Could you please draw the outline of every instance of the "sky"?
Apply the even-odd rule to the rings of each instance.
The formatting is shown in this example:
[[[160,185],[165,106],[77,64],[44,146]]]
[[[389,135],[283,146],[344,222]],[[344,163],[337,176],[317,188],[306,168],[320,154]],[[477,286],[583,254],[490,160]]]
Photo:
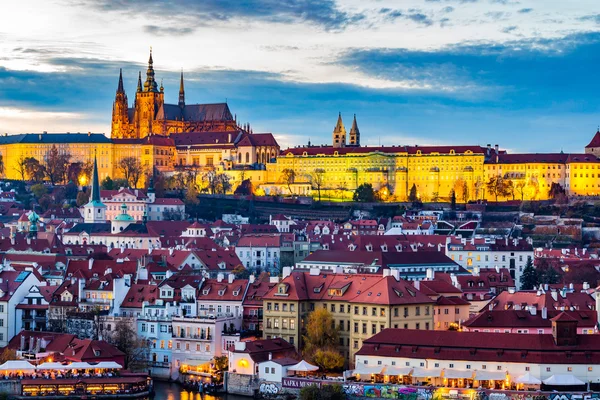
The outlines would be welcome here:
[[[282,148],[306,144],[328,144],[340,111],[348,130],[356,113],[362,145],[497,144],[511,152],[582,152],[600,124],[600,0],[146,0],[23,0],[4,4],[0,27],[0,133],[47,132],[110,132],[111,111],[120,67],[130,102],[134,99],[138,71],[145,71],[151,46],[157,80],[164,82],[166,102],[177,103],[179,73],[184,72],[187,104],[226,102],[239,121],[250,123],[254,132],[273,132]]]

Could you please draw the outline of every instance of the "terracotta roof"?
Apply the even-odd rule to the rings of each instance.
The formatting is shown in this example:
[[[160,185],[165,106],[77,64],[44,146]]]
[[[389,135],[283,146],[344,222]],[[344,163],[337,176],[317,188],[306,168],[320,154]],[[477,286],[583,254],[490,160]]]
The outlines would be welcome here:
[[[227,277],[220,282],[216,279],[206,279],[203,284],[197,295],[197,302],[210,301],[237,301],[242,302],[248,285],[248,280],[244,279],[237,279],[230,283],[228,282]]]
[[[236,247],[277,247],[277,248],[281,246],[281,238],[279,234],[275,235],[263,234],[265,235],[252,235],[248,234],[241,237],[238,241]]]
[[[491,311],[486,309],[473,316],[463,323],[464,326],[470,329],[517,328],[549,328],[553,319],[563,313],[578,321],[578,327],[595,327],[597,322],[597,315],[595,311],[588,310],[584,311],[559,311],[551,310],[547,311],[547,318],[543,318],[541,310],[536,310],[535,316],[528,310],[495,310]]]
[[[293,271],[291,275],[282,280],[280,284],[286,285],[288,295],[285,299],[294,300],[317,300],[340,301],[354,303],[366,303],[391,305],[398,304],[427,304],[434,303],[431,299],[416,289],[408,282],[401,279],[397,281],[394,277],[370,274],[343,274],[321,273],[317,275],[312,275],[308,272]],[[278,288],[276,284],[262,299],[281,299],[277,294]],[[344,288],[341,293],[333,290],[330,294],[330,289],[339,289]]]
[[[130,288],[124,298],[122,302],[121,307],[132,308],[142,308],[144,301],[149,302],[152,306],[159,297],[159,291],[157,285],[139,284],[132,284]]]
[[[297,358],[298,356],[297,352],[294,346],[281,338],[276,338],[274,339],[262,339],[245,342],[246,346],[245,350],[235,350],[234,346],[230,347],[230,351],[237,353],[244,353],[249,355],[255,363],[263,362],[268,360],[271,354],[272,359],[287,358]]]
[[[578,345],[572,346],[558,346],[550,334],[533,334],[529,335],[505,333],[466,332],[426,330],[386,329],[366,340],[356,355],[363,355],[387,357],[475,361],[485,361],[493,363],[505,362],[552,364],[589,364],[590,360],[600,358],[600,335],[577,335]],[[570,357],[567,363],[566,356],[566,351],[570,351]]]
[[[585,148],[589,148],[600,147],[600,130],[598,130],[590,142]]]

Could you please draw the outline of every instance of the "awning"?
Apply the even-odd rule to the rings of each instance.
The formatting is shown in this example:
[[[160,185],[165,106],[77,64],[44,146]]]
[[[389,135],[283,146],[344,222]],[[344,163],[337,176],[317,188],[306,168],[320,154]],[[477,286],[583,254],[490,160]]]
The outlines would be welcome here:
[[[35,370],[35,366],[32,364],[26,361],[22,360],[10,360],[0,365],[0,370],[6,371],[7,370],[17,371],[30,370]]]
[[[380,375],[385,367],[385,366],[381,365],[375,366],[370,366],[362,364],[358,364],[354,370],[354,374],[366,375],[377,374],[375,375]]]
[[[585,383],[574,376],[575,375],[566,374],[562,375],[558,374],[557,375],[553,375],[549,378],[544,380],[543,383],[547,385],[563,386],[585,385]]]
[[[426,378],[430,377],[432,378],[441,376],[442,370],[438,368],[429,369],[425,368],[418,367],[414,367],[413,369],[412,376],[418,378]]]
[[[119,369],[123,368],[121,365],[113,361],[102,361],[95,365],[93,365],[94,368],[103,369]]]
[[[315,371],[319,370],[319,367],[311,364],[303,360],[298,363],[289,367],[288,366],[288,371],[307,372]]]
[[[485,381],[491,381],[489,380],[497,381],[501,381],[505,380],[507,375],[505,371],[494,371],[480,370],[476,370],[474,379],[476,380]]]
[[[69,367],[58,362],[47,362],[37,366],[36,370],[62,370],[69,369]]]
[[[66,369],[91,369],[95,367],[86,362],[73,362],[73,363],[66,365]]]
[[[453,379],[471,379],[473,376],[474,372],[470,370],[447,369],[444,369],[443,372],[443,376],[444,378]]]
[[[406,376],[411,374],[413,368],[411,367],[403,367],[389,366],[385,366],[385,367],[382,373],[383,375],[394,376]]]
[[[534,385],[539,385],[542,383],[540,379],[534,376],[529,372],[526,373],[515,380],[515,383],[521,384]]]
[[[181,364],[194,367],[195,366],[200,366],[205,365],[211,363],[212,359],[204,359],[206,360],[198,359],[187,359]]]

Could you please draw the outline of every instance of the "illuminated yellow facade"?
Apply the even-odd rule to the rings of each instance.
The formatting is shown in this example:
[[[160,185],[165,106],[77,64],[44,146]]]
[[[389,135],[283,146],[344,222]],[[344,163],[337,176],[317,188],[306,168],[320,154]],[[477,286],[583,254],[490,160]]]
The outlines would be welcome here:
[[[288,194],[290,190],[286,184],[284,171],[290,169],[295,171],[294,185],[289,185],[294,194],[314,195],[318,185],[327,196],[350,199],[354,190],[359,186],[365,183],[371,184],[375,190],[381,190],[389,194],[389,200],[406,201],[414,184],[417,190],[417,196],[424,201],[450,198],[452,189],[467,187],[467,199],[475,199],[482,188],[483,176],[483,165],[488,149],[477,146],[404,146],[372,147],[352,147],[340,148],[311,146],[288,149],[282,152],[276,163],[267,165],[269,183],[283,194]]]

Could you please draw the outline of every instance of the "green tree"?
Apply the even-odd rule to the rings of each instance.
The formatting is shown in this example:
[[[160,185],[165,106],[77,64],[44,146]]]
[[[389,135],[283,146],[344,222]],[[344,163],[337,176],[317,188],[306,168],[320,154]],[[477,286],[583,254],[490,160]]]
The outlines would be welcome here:
[[[339,337],[339,332],[335,325],[335,321],[331,313],[326,308],[319,308],[309,313],[306,329],[306,335],[303,337],[304,341],[303,355],[311,362],[319,366],[322,370],[327,371],[341,368],[344,364],[344,358],[337,349]]]
[[[521,290],[531,290],[535,288],[539,283],[539,278],[538,273],[533,265],[531,258],[529,258],[521,276]]]
[[[353,200],[357,202],[375,202],[375,193],[371,184],[365,183],[357,187],[353,195]]]
[[[307,385],[300,390],[300,394],[299,399],[302,400],[320,400],[321,392],[321,390],[318,386],[314,385]]]
[[[105,190],[113,190],[114,186],[113,181],[108,175],[101,183],[101,188]]]
[[[417,189],[416,184],[413,183],[413,184],[410,190],[408,198],[409,202],[415,203],[416,202],[419,200],[418,197]]]
[[[40,198],[48,193],[48,188],[43,184],[36,184],[31,186],[31,191],[38,201]]]

